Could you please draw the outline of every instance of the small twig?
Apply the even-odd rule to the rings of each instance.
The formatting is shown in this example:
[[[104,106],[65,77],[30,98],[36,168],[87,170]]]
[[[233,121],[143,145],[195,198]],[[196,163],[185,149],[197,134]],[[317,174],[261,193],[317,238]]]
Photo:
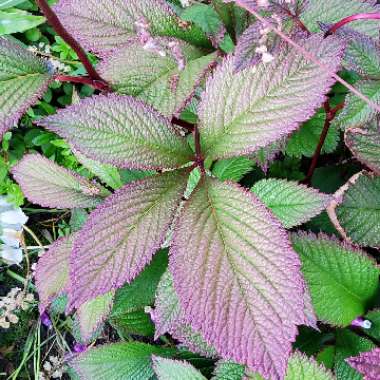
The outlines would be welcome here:
[[[314,153],[310,167],[306,177],[302,183],[309,184],[316,169],[321,152],[329,131],[331,124],[332,120],[335,118],[336,114],[339,110],[343,108],[344,103],[340,104],[331,110],[330,105],[328,99],[324,104],[324,108],[326,113],[326,117],[323,130],[321,134],[319,142]]]
[[[83,76],[71,76],[58,74],[54,76],[54,79],[63,82],[67,82],[83,84],[88,85],[94,88],[95,89],[102,91],[109,91],[109,87],[105,82],[97,80],[93,80],[92,78]]]
[[[34,240],[41,248],[45,247],[43,245],[39,239],[31,229],[25,225],[24,224],[23,228]]]
[[[347,17],[332,25],[329,29],[325,34],[325,38],[326,37],[334,33],[339,29],[349,23],[359,20],[380,20],[380,14],[378,13],[358,13],[360,14],[355,14]]]
[[[202,174],[205,174],[204,160],[202,154],[201,148],[200,135],[199,130],[197,125],[194,125],[194,131],[193,129],[195,148],[195,161],[197,165],[200,169]]]
[[[171,121],[173,125],[174,124],[177,125],[189,131],[189,132],[193,132],[194,128],[194,124],[192,124],[183,120],[179,119],[175,117],[173,117]]]
[[[89,76],[94,80],[102,82],[108,87],[107,83],[103,80],[94,67],[88,58],[85,51],[81,46],[74,38],[65,28],[60,21],[57,16],[49,5],[46,0],[36,0],[36,2],[39,7],[49,23],[53,28],[58,35],[74,50],[77,55],[79,59],[83,64]]]

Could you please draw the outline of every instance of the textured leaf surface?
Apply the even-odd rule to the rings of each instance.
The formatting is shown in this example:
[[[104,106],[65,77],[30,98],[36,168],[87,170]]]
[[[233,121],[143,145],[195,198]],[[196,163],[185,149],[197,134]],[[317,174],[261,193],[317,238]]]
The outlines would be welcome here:
[[[331,197],[316,190],[300,184],[296,182],[278,179],[265,179],[256,183],[251,189],[264,204],[273,211],[286,228],[290,228],[304,223],[311,219],[323,211],[326,207]]]
[[[263,63],[256,65],[254,69],[247,69],[234,74],[233,59],[227,58],[216,70],[212,78],[208,80],[199,109],[200,129],[204,152],[213,159],[223,158],[250,153],[275,141],[295,130],[301,123],[309,119],[323,102],[327,91],[333,83],[333,79],[316,65],[306,60],[293,50],[285,48],[272,63],[268,64]],[[315,55],[334,72],[339,68],[342,51],[342,43],[335,37],[324,39],[320,36],[314,36],[303,42],[304,47]]]
[[[153,360],[153,367],[156,374],[159,380],[207,380],[200,372],[187,362],[158,357],[154,356],[152,360]]]
[[[344,238],[360,245],[378,247],[380,246],[380,176],[373,176],[371,173],[363,172],[355,175],[342,187],[335,193],[334,199],[328,208],[329,217],[339,232]]]
[[[147,23],[149,26],[149,32],[155,35],[177,37],[199,45],[207,45],[207,41],[204,35],[198,28],[194,27],[185,28],[180,26],[179,19],[169,7],[164,0],[104,0],[100,1],[84,0],[61,0],[58,5],[54,8],[61,21],[68,30],[81,42],[83,46],[98,53],[106,53],[110,50],[124,46],[133,37],[137,34],[137,27],[136,23]]]
[[[164,355],[171,351],[146,344],[135,342],[130,343],[121,343],[109,344],[90,349],[70,360],[68,364],[79,374],[80,379],[85,380],[120,380],[124,379],[143,380],[149,380],[154,378],[154,374],[151,362],[151,355]]]
[[[48,251],[44,253],[38,262],[35,276],[37,289],[39,296],[39,309],[41,314],[45,310],[53,299],[67,291],[70,282],[69,275],[69,260],[75,235],[71,235],[70,237],[61,238],[52,244]]]
[[[77,322],[79,326],[81,341],[85,343],[89,342],[100,327],[106,319],[111,311],[114,296],[113,292],[109,292],[104,295],[96,297],[96,298],[85,303],[79,308],[76,314]]]
[[[334,120],[333,125],[345,129],[352,127],[359,127],[371,121],[376,116],[377,112],[370,106],[355,95],[349,93],[346,97],[345,106],[342,111]],[[376,80],[363,80],[356,82],[355,87],[375,103],[380,104],[380,81]]]
[[[184,346],[188,348],[193,352],[198,353],[207,357],[216,357],[216,352],[214,348],[206,343],[201,334],[194,330],[185,320],[185,316],[178,297],[174,288],[172,274],[168,271],[166,271],[159,282],[156,293],[155,308],[151,313],[152,318],[156,326],[155,339],[157,339],[166,333],[170,333],[175,339],[180,341]]]
[[[347,130],[345,134],[345,140],[346,144],[357,159],[365,165],[371,169],[377,174],[380,175],[380,134],[377,122],[372,122],[361,128],[352,128]]]
[[[286,234],[280,224],[252,193],[244,192],[241,188],[212,179],[205,179],[203,184],[193,194],[182,213],[174,234],[170,259],[170,267],[174,277],[174,284],[187,320],[195,330],[199,330],[207,341],[215,347],[221,356],[249,366],[263,375],[275,379],[283,378],[287,359],[297,331],[296,325],[305,323],[303,296],[303,283],[299,270],[299,262],[295,253],[291,248]],[[249,331],[249,334],[241,334],[241,331]]]
[[[285,380],[333,380],[335,379],[331,372],[322,366],[318,365],[314,360],[303,355],[299,353],[295,353],[289,360],[287,372]]]
[[[338,380],[363,380],[363,376],[348,364],[346,360],[347,358],[358,355],[362,352],[367,352],[371,350],[376,347],[373,342],[365,338],[361,337],[354,333],[348,330],[344,329],[345,330],[338,330],[336,333],[336,351],[335,360],[334,371]]]
[[[165,174],[151,177],[127,185],[117,191],[92,213],[75,242],[71,262],[71,277],[73,285],[71,291],[71,303],[72,307],[78,307],[85,302],[109,291],[120,287],[126,282],[131,282],[151,260],[154,254],[164,241],[166,233],[173,219],[177,207],[185,190],[187,181],[186,172],[169,172]]]
[[[348,16],[359,13],[369,13],[380,12],[380,6],[376,4],[376,0],[344,0],[344,4],[341,0],[331,0],[327,1],[313,0],[308,0],[300,19],[305,23],[306,27],[312,32],[319,32],[319,27],[318,22],[330,23],[335,23]],[[361,20],[350,24],[350,28],[368,35],[375,38],[379,38],[379,20]]]
[[[380,342],[380,309],[370,310],[366,315],[365,318],[371,322],[371,328],[365,330],[365,333],[369,336],[375,339]]]
[[[38,99],[47,88],[52,76],[49,68],[46,62],[38,58],[31,52],[21,47],[19,44],[0,37],[0,139],[7,129],[11,128],[16,124],[23,113],[32,105],[36,103]]]
[[[106,195],[107,191],[99,185],[93,183],[71,171],[59,166],[41,155],[37,154],[27,154],[12,170],[13,176],[20,185],[24,193],[28,200],[43,207],[58,208],[82,208],[93,207],[99,204],[102,200],[102,196]]]
[[[56,114],[41,120],[39,124],[67,139],[76,150],[88,157],[98,161],[126,168],[149,169],[174,168],[186,163],[191,160],[192,153],[184,138],[176,134],[168,119],[159,114],[155,110],[143,103],[129,96],[101,95],[82,100],[79,104],[73,105],[57,112]]]
[[[377,348],[369,352],[362,353],[356,357],[350,357],[347,361],[351,366],[364,375],[364,380],[376,380],[380,379],[380,348]]]
[[[245,372],[245,367],[242,365],[229,361],[219,361],[216,365],[215,369],[214,374],[213,380],[242,380]]]
[[[0,36],[5,35],[16,33],[20,33],[38,26],[38,25],[42,24],[47,20],[41,16],[35,16],[27,12],[15,8],[4,11],[0,11]]]
[[[312,157],[314,154],[320,139],[324,125],[326,116],[325,111],[318,111],[312,118],[302,125],[300,129],[294,133],[291,136],[287,143],[285,151],[287,155],[300,158],[303,156],[308,157]],[[338,144],[340,136],[338,127],[330,127],[325,141],[322,148],[322,154],[334,152]]]
[[[325,234],[317,236],[311,234],[292,234],[293,247],[299,254],[302,261],[302,271],[309,287],[314,308],[319,319],[335,325],[349,325],[353,319],[365,313],[368,302],[376,295],[379,286],[378,282],[379,270],[376,266],[375,262],[365,255],[362,251],[340,244],[337,240],[328,238]]]
[[[218,161],[213,168],[213,174],[217,177],[222,181],[229,180],[236,182],[238,182],[247,174],[251,171],[254,165],[253,161],[246,157],[234,157],[232,158]]]
[[[115,52],[104,60],[98,68],[102,77],[110,83],[117,92],[138,97],[151,105],[166,116],[177,114],[182,110],[200,82],[206,74],[210,65],[217,58],[215,53],[204,56],[200,50],[193,47],[182,41],[165,38],[153,40],[157,47],[153,50],[148,49],[138,40],[131,41],[126,47]],[[174,55],[174,47],[170,48],[174,44],[177,53]]]

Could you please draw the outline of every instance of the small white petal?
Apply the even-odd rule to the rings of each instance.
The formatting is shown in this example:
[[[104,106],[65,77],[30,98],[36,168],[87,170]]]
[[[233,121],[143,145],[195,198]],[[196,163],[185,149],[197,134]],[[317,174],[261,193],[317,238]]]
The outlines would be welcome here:
[[[11,265],[15,264],[19,265],[22,261],[22,251],[20,248],[16,248],[5,246],[0,246],[0,254],[2,259],[6,262]]]
[[[6,245],[17,248],[20,246],[21,235],[22,235],[21,231],[13,230],[15,229],[4,228],[2,232],[2,235],[0,235],[0,240]]]
[[[15,225],[19,224],[23,225],[27,222],[28,218],[21,210],[22,209],[17,209],[15,210],[6,211],[1,213],[0,214],[0,222],[3,223],[13,225],[11,224]]]

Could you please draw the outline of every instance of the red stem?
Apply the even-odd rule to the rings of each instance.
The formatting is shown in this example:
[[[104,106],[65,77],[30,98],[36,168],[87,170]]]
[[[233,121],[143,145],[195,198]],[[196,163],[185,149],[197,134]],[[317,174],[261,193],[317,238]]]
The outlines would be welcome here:
[[[89,76],[94,80],[105,83],[104,84],[108,89],[108,86],[106,83],[97,72],[94,67],[91,63],[82,47],[65,28],[49,5],[46,0],[36,0],[36,2],[39,7],[49,23],[53,28],[58,35],[74,50],[80,60],[83,64]]]
[[[326,37],[329,35],[334,33],[339,29],[349,23],[359,20],[380,20],[380,14],[378,13],[358,13],[360,14],[355,14],[347,17],[343,19],[331,26],[329,30],[327,31],[325,35]]]
[[[193,132],[194,128],[194,124],[187,122],[183,120],[179,119],[175,117],[173,117],[171,121],[173,125],[174,124],[177,125],[189,131],[189,132]]]
[[[197,125],[194,125],[194,129],[193,133],[194,135],[195,149],[195,161],[197,165],[200,169],[203,175],[204,174],[205,174],[204,160],[202,156],[202,155],[199,130]]]
[[[90,86],[98,90],[103,91],[108,91],[109,89],[108,85],[102,81],[97,80],[93,80],[92,78],[84,76],[71,76],[58,74],[54,76],[54,79],[58,80],[62,82],[69,82],[74,83],[85,84]]]

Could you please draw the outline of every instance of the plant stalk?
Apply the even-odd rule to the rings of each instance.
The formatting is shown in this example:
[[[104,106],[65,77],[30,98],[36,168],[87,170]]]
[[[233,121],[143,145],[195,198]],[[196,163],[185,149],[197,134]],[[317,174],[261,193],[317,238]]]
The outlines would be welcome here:
[[[329,30],[325,33],[325,37],[335,33],[337,30],[346,25],[352,22],[360,20],[380,20],[380,14],[378,13],[358,13],[360,14],[355,14],[347,17],[332,25]]]

